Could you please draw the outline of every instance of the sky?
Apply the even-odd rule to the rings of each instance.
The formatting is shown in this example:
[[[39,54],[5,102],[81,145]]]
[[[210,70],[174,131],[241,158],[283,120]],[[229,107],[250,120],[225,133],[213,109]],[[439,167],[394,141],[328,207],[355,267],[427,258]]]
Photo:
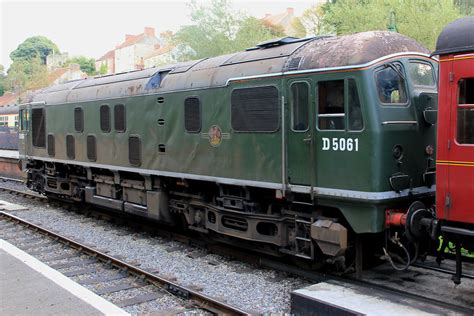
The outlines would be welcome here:
[[[68,52],[70,57],[81,55],[97,59],[123,41],[126,34],[137,34],[142,33],[145,26],[154,27],[156,34],[168,30],[175,32],[183,25],[191,25],[189,5],[190,0],[154,0],[124,1],[102,0],[95,1],[87,0],[80,1],[74,0],[52,1],[32,0],[28,1],[16,0],[0,0],[0,62],[7,70],[11,62],[9,56],[26,38],[38,35],[45,36],[54,42],[62,52]],[[318,0],[295,0],[291,1],[279,0],[232,0],[233,8],[246,14],[261,18],[267,13],[274,14],[282,13],[289,7],[294,8],[296,16],[300,16],[304,10],[315,4]],[[198,0],[198,3],[205,4],[210,2]]]

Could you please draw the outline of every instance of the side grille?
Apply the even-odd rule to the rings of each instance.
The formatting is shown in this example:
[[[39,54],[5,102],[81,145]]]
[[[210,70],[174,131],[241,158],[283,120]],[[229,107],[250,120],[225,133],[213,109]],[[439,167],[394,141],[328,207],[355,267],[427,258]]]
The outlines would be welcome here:
[[[116,104],[114,108],[114,118],[115,130],[118,132],[124,132],[126,129],[126,119],[125,106],[122,104]]]
[[[70,159],[75,159],[75,140],[73,136],[71,135],[67,135],[66,138],[66,145],[67,157]]]
[[[190,133],[199,133],[201,129],[201,117],[200,104],[199,99],[195,97],[185,99],[185,106],[184,110],[185,116],[185,130]]]
[[[100,108],[100,127],[103,132],[110,132],[111,128],[110,115],[110,109],[108,105],[102,105]]]
[[[87,136],[87,156],[90,161],[96,161],[97,157],[96,148],[96,140],[95,136],[92,135],[88,135],[90,136]]]
[[[83,132],[84,128],[84,116],[82,108],[75,108],[74,111],[74,121],[75,131],[78,132]]]
[[[54,157],[55,155],[55,140],[54,135],[50,134],[49,134],[47,138],[47,148],[48,154],[50,157]]]
[[[129,161],[131,165],[138,166],[141,164],[141,145],[140,138],[137,136],[132,136],[130,137],[129,138]]]

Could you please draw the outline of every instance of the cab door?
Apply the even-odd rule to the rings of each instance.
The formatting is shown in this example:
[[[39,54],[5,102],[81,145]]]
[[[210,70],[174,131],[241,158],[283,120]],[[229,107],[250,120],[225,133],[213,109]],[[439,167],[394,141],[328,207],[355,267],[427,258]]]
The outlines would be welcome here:
[[[315,178],[314,159],[314,110],[312,104],[314,104],[313,83],[308,79],[297,79],[287,81],[286,86],[287,90],[286,115],[288,124],[286,124],[287,136],[287,170],[288,184],[293,185],[315,186]]]
[[[474,223],[474,204],[471,199],[474,194],[474,70],[474,59],[462,58],[457,60],[455,56],[453,63],[451,87],[450,118],[448,156],[448,180],[447,195],[445,203],[447,218],[449,220]]]
[[[31,105],[21,105],[19,112],[19,118],[18,141],[18,148],[20,156],[23,155],[27,155],[31,154],[29,144],[30,146],[30,121]]]

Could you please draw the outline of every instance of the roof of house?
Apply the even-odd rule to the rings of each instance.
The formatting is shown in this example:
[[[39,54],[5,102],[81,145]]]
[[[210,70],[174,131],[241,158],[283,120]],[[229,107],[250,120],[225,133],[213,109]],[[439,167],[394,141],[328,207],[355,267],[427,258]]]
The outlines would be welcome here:
[[[48,74],[48,82],[53,82],[65,74],[69,69],[68,67],[65,67],[61,68],[57,68]]]
[[[152,45],[156,44],[160,44],[160,40],[154,36],[151,36],[144,33],[140,33],[142,34],[131,36],[130,37],[130,38],[126,40],[115,49],[119,49],[123,48],[140,43],[148,44]]]
[[[13,104],[15,104],[18,98],[18,94],[13,93],[9,92],[7,92],[2,96],[0,96],[0,105],[1,107]]]
[[[97,60],[97,61],[101,61],[110,59],[114,59],[115,57],[115,50],[111,50],[109,51],[98,59]]]

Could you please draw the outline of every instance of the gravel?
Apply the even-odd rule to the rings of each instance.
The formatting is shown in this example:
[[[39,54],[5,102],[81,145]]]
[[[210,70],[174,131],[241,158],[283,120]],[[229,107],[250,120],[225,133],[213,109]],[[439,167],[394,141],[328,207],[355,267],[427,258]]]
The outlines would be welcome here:
[[[185,286],[191,285],[206,294],[245,310],[261,313],[288,313],[290,308],[290,291],[309,285],[306,281],[298,278],[286,277],[275,271],[258,269],[244,263],[233,261],[214,254],[201,254],[195,258],[190,258],[188,254],[199,250],[176,242],[138,232],[103,221],[91,220],[82,215],[62,210],[47,204],[40,203],[0,191],[0,199],[29,207],[29,211],[14,211],[10,213],[48,228],[102,250],[107,249],[109,254],[121,256],[125,262],[140,263],[140,267],[147,270],[158,271],[160,275],[166,278],[176,278],[176,282]],[[133,314],[142,313],[152,310],[153,305],[160,306],[159,300],[143,304],[143,309],[126,310]],[[178,306],[170,303],[169,308]],[[120,291],[113,295],[120,295]],[[6,182],[0,185],[5,186]]]

